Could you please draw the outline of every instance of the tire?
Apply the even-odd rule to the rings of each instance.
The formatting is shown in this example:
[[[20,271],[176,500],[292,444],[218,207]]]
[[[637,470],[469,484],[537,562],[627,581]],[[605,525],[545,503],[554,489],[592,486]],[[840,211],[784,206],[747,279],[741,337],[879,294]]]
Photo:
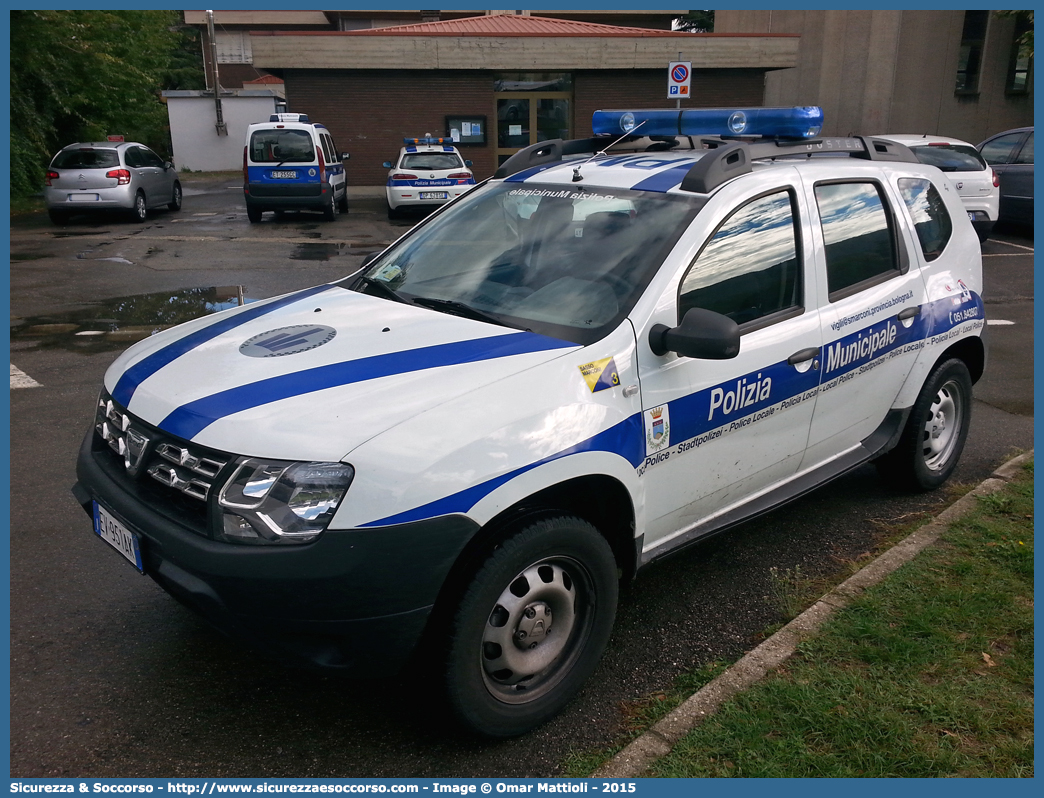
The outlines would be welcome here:
[[[147,207],[146,198],[143,192],[139,191],[135,196],[134,206],[131,211],[132,220],[139,223],[144,223],[147,219]]]
[[[331,222],[336,220],[338,213],[338,204],[334,196],[333,190],[331,189],[327,203],[323,208],[323,217],[325,221]]]
[[[503,738],[521,735],[553,717],[576,695],[595,668],[608,641],[615,616],[618,593],[617,566],[608,543],[591,524],[574,517],[555,517],[535,523],[503,541],[478,569],[458,607],[450,629],[445,672],[447,695],[452,710],[464,725],[485,736]]]
[[[897,487],[914,491],[928,491],[940,487],[951,475],[962,453],[969,429],[971,416],[972,382],[966,363],[958,359],[949,359],[936,366],[927,379],[914,405],[899,443],[892,451],[876,462],[883,477]]]
[[[349,209],[347,190],[346,187],[339,201],[338,209],[342,213],[348,213]]]
[[[981,232],[977,231],[977,236],[980,244],[984,243],[988,240],[990,236],[990,232]]]
[[[63,226],[68,224],[70,219],[70,214],[64,211],[49,209],[48,214],[51,222],[56,225]]]
[[[395,208],[389,205],[387,209],[387,215],[389,220],[394,220],[401,219],[403,215],[401,209]]]
[[[263,212],[260,208],[247,204],[247,215],[250,223],[258,223],[261,221]]]
[[[182,206],[182,200],[183,194],[180,182],[175,181],[172,194],[172,201],[168,205],[168,209],[175,212],[180,210]]]

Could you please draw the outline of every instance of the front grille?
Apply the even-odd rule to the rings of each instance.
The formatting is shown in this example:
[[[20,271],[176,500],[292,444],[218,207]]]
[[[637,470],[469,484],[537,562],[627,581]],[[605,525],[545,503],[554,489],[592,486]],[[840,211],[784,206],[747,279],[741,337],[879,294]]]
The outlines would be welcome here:
[[[125,488],[154,509],[203,535],[208,536],[208,500],[219,484],[224,471],[233,460],[229,455],[204,448],[171,436],[131,415],[104,393],[100,397],[96,418],[95,431],[108,450],[101,448],[98,452],[109,460],[109,471]]]

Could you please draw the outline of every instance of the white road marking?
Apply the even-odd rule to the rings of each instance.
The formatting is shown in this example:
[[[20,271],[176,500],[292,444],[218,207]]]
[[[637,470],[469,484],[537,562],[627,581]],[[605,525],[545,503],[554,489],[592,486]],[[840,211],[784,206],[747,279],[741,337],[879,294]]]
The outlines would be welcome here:
[[[987,325],[994,326],[1012,326],[1016,323],[1009,320],[997,319],[987,319]]]
[[[1031,247],[1014,243],[1009,241],[997,239],[992,239],[992,243],[1013,247],[1025,250],[1031,252],[1035,250]]]
[[[10,373],[11,389],[20,388],[25,388],[42,387],[41,384],[34,380],[19,369],[12,363],[10,366]]]
[[[1002,257],[1025,257],[1024,253],[986,253],[982,255],[983,258]],[[1028,251],[1033,252],[1033,249]]]

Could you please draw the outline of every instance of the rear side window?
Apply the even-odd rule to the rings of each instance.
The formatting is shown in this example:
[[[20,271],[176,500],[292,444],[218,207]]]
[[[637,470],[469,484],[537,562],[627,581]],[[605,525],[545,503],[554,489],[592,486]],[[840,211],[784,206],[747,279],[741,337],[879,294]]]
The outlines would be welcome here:
[[[975,149],[969,145],[934,145],[911,147],[912,151],[920,162],[924,164],[934,166],[945,172],[981,171],[986,168],[986,164]]]
[[[407,153],[403,158],[401,168],[423,170],[427,169],[438,170],[460,168],[463,164],[459,156],[454,153],[421,153],[411,154]]]
[[[1012,152],[1015,147],[1020,141],[1023,134],[1021,132],[1011,134],[1003,135],[985,143],[982,147],[981,151],[981,155],[988,164],[1003,164],[1008,163],[1011,158]]]
[[[952,222],[941,196],[928,179],[901,178],[898,182],[900,192],[913,220],[918,239],[926,260],[930,262],[939,256],[950,239],[952,232]]]
[[[726,315],[741,325],[758,320],[785,310],[799,308],[801,304],[800,266],[793,204],[789,192],[781,191],[754,200],[733,213],[719,228],[703,249],[682,280],[679,297],[679,321],[690,308],[699,307]]]
[[[818,184],[814,188],[821,221],[826,255],[829,295],[832,301],[854,293],[865,283],[893,276],[899,273],[891,221],[879,188],[876,184],[868,182]]]
[[[51,164],[52,168],[61,169],[82,169],[119,167],[120,163],[117,151],[113,149],[81,149],[79,150],[66,150],[57,154]]]
[[[289,129],[267,129],[255,131],[251,136],[249,148],[251,162],[279,164],[290,162],[310,163],[316,160],[316,152],[311,135],[307,130]]]
[[[1034,134],[1031,132],[1015,161],[1015,163],[1022,164],[1034,164]]]

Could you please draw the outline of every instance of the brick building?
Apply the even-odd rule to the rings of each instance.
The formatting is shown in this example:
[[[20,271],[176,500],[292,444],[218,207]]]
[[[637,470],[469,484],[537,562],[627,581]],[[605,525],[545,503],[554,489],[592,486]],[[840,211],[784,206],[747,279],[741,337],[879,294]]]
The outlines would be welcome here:
[[[340,19],[337,30],[317,17],[311,27],[301,25],[302,16],[244,21],[230,38],[228,24],[222,24],[226,51],[239,47],[251,70],[241,69],[241,80],[268,74],[283,78],[288,111],[305,113],[329,127],[339,148],[350,152],[349,184],[382,185],[387,175],[381,163],[394,157],[404,137],[471,132],[461,140],[463,155],[473,161],[477,177],[488,177],[511,152],[538,140],[590,136],[591,112],[600,107],[674,107],[667,95],[667,64],[676,59],[693,63],[692,94],[681,107],[763,106],[766,72],[797,66],[799,37],[791,34],[723,35],[674,32],[669,29],[510,13],[451,18],[455,12],[441,12],[440,20],[349,29],[353,20]],[[646,17],[631,11],[625,20],[657,25],[683,12],[657,12]],[[222,61],[219,48],[222,87],[236,77]]]

